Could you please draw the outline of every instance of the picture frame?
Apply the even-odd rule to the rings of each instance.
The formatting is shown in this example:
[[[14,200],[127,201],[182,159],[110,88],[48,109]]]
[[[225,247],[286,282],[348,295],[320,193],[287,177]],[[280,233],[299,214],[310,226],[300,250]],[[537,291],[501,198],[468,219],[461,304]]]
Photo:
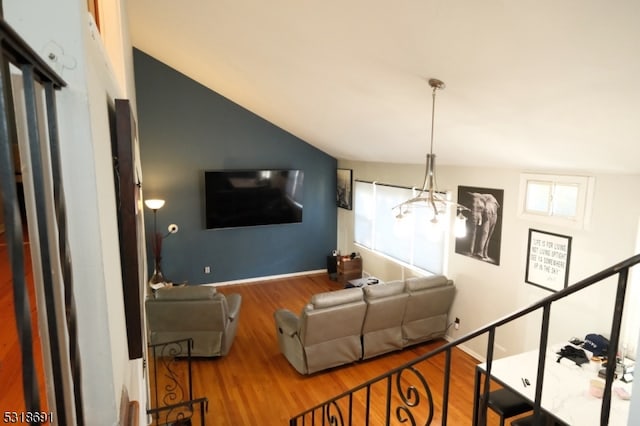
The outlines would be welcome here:
[[[352,169],[337,168],[337,190],[336,194],[337,200],[337,207],[349,210],[352,210]]]
[[[113,104],[110,108],[110,118],[114,125],[114,130],[111,135],[114,181],[116,185],[116,199],[123,297],[129,359],[143,358],[145,345],[144,336],[144,289],[142,260],[139,255],[143,251],[144,240],[142,236],[143,220],[140,207],[141,193],[141,175],[140,162],[137,156],[137,128],[130,101],[126,99],[115,99]]]
[[[464,237],[457,237],[455,243],[455,253],[498,266],[500,266],[502,225],[502,209],[504,197],[504,190],[497,188],[488,188],[458,185],[457,203],[465,208],[458,211],[466,218]]]
[[[572,237],[568,236],[535,229],[529,229],[527,249],[527,258],[526,265],[525,282],[544,289],[554,292],[564,289],[568,286],[568,280],[570,261]]]

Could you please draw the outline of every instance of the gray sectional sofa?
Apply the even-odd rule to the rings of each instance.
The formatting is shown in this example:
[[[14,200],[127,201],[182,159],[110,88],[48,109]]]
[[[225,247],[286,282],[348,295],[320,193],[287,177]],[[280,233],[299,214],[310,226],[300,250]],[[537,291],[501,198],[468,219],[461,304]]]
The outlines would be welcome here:
[[[299,315],[285,309],[279,309],[274,314],[277,338],[280,350],[293,367],[301,374],[310,374],[333,367],[369,358],[441,337],[446,333],[449,310],[455,294],[454,282],[441,275],[428,277],[421,277],[355,288],[343,289],[314,295]]]

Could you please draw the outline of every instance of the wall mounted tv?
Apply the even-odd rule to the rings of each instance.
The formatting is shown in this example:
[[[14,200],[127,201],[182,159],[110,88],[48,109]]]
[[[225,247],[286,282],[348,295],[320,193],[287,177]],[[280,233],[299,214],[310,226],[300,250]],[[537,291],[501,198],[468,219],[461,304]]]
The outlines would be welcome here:
[[[303,191],[304,171],[300,170],[226,170],[224,171],[205,171],[205,207],[206,229],[214,229],[279,224],[302,222],[303,206]]]

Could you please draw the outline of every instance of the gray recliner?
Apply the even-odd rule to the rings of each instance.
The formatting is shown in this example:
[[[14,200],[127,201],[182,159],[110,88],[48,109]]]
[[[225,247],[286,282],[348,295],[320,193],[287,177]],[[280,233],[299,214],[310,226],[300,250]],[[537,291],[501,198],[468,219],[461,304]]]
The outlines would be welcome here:
[[[156,291],[155,296],[146,300],[146,307],[150,344],[169,342],[189,338],[193,338],[192,356],[222,356],[227,355],[232,345],[238,327],[241,302],[241,296],[237,294],[224,295],[217,292],[215,288],[210,286],[184,286],[163,288]],[[182,348],[182,352],[186,356],[186,348]]]
[[[403,349],[402,323],[409,294],[404,291],[405,287],[404,281],[399,280],[378,285],[370,285],[363,288],[367,309],[362,331],[363,359],[369,358],[389,352]]]
[[[312,297],[309,304],[305,306],[299,316],[286,309],[279,309],[274,314],[278,342],[280,350],[295,369],[302,374],[309,374],[325,369],[359,360],[362,356],[361,336],[362,326],[366,310],[362,289],[358,288],[352,288],[317,294]]]
[[[435,276],[410,278],[405,281],[405,291],[409,294],[402,324],[404,347],[435,339],[445,335],[447,328],[448,313],[455,294],[455,288],[452,281],[441,275]]]

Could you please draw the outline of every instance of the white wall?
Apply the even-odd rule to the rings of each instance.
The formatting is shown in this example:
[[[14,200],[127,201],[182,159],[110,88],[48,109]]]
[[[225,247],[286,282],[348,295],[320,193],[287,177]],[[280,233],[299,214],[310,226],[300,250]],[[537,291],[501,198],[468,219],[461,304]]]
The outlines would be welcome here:
[[[60,126],[61,157],[69,227],[69,242],[72,252],[74,288],[81,359],[84,411],[90,424],[118,425],[122,394],[140,401],[142,410],[146,405],[146,395],[141,360],[129,361],[128,356],[120,266],[117,222],[111,154],[111,138],[108,119],[108,106],[114,99],[131,97],[134,91],[131,49],[127,31],[122,29],[125,19],[118,1],[101,6],[104,11],[102,24],[109,41],[109,55],[115,56],[115,67],[108,55],[101,37],[92,27],[85,0],[70,0],[62,2],[12,0],[4,3],[5,18],[69,85],[58,93],[58,114]],[[55,53],[55,59],[48,58],[49,53]]]
[[[480,328],[490,322],[529,305],[550,294],[545,290],[525,283],[528,230],[532,228],[573,237],[569,279],[571,284],[633,255],[640,211],[640,198],[632,196],[640,185],[640,176],[595,175],[595,189],[591,222],[587,229],[579,230],[547,225],[517,218],[517,210],[520,170],[438,166],[437,173],[439,190],[450,190],[456,199],[458,185],[504,189],[504,199],[500,265],[498,266],[455,253],[453,236],[448,255],[449,261],[447,274],[454,280],[458,290],[451,312],[451,318],[460,317],[461,323],[460,330],[450,330],[452,337],[458,337]],[[609,335],[615,288],[615,280],[609,280],[568,301],[560,302],[552,307],[550,342],[560,342],[575,336],[582,337],[591,331]],[[385,280],[397,279],[414,273],[353,244],[353,212],[338,208],[338,248],[344,252],[358,251],[363,255],[364,270]],[[338,167],[354,169],[354,178],[409,186],[422,184],[424,166],[354,162],[341,160]],[[536,347],[539,337],[541,315],[537,314],[531,318],[519,320],[514,324],[499,329],[496,336],[496,357],[512,354]],[[486,338],[477,338],[467,344],[465,349],[482,357],[486,352]]]
[[[635,425],[640,423],[640,380],[636,379],[633,383],[631,404],[628,425]],[[636,347],[640,347],[640,335],[636,346]]]

